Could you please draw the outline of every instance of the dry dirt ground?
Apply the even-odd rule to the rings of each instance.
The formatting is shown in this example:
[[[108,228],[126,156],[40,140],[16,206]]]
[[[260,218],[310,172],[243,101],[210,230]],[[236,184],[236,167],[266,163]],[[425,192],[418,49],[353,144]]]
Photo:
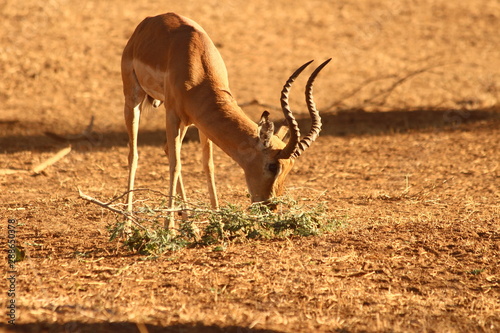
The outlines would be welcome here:
[[[500,158],[500,4],[497,0],[307,1],[88,1],[54,0],[44,1],[0,1],[0,168],[19,172],[0,175],[0,212],[2,248],[7,247],[8,219],[17,219],[16,242],[25,249],[26,259],[15,264],[15,298],[7,296],[10,275],[5,254],[2,266],[0,330],[31,332],[222,332],[500,332]],[[288,181],[288,196],[307,203],[325,201],[330,215],[343,222],[340,229],[324,236],[230,244],[221,253],[209,248],[186,249],[151,259],[130,252],[110,241],[106,226],[116,221],[112,213],[78,198],[77,189],[105,201],[125,191],[127,141],[122,118],[122,96],[119,64],[121,52],[134,27],[146,16],[174,10],[198,21],[208,32],[220,50],[228,68],[233,93],[255,121],[264,108],[249,102],[277,105],[281,84],[296,67],[311,59],[334,59],[316,81],[315,96],[325,122],[323,134],[298,162]],[[140,136],[140,164],[137,186],[166,191],[168,163],[162,151],[164,120],[161,110],[144,116]],[[221,203],[249,204],[242,172],[224,153],[216,150],[216,174]],[[191,138],[183,148],[184,177],[191,201],[207,201],[198,145]],[[72,152],[36,177],[26,172],[69,144],[55,140],[44,133],[79,134],[94,115],[94,139],[72,142]],[[306,82],[301,78],[292,94],[292,106],[307,128],[301,87]],[[16,299],[16,326],[8,325],[7,306]],[[271,109],[273,119],[280,119],[280,110]]]

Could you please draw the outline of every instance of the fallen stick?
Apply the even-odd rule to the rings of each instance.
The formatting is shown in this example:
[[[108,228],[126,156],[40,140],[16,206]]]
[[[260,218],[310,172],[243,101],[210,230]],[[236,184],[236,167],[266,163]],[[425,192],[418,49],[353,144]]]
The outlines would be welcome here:
[[[29,171],[28,170],[18,169],[0,169],[0,175],[8,175],[20,173],[26,174],[24,173],[29,173]]]
[[[31,173],[34,175],[38,175],[44,170],[51,165],[52,165],[61,159],[68,154],[71,150],[71,146],[70,146],[63,149],[58,152],[53,156],[36,166],[30,171],[22,169],[0,169],[0,175],[8,175],[21,173],[22,174],[26,174]]]
[[[115,208],[110,206],[110,205],[83,193],[80,189],[78,189],[80,198],[81,198],[92,203],[96,204],[113,212],[124,216],[130,221],[140,228],[147,230],[146,228],[136,221],[136,217],[134,217],[132,213]]]
[[[110,205],[83,193],[79,188],[78,190],[79,194],[80,198],[81,198],[95,204],[110,210],[113,212],[118,213],[122,215],[124,215],[131,218],[131,214],[122,210],[117,209],[110,206]]]
[[[101,201],[83,193],[80,189],[78,189],[80,198],[102,207],[120,215],[124,216],[131,222],[135,225],[149,232],[149,230],[138,222],[140,220],[135,216],[134,216],[132,212],[122,210],[112,207],[111,204],[120,198],[127,194],[126,193],[118,197],[107,203]],[[190,209],[185,208],[181,209],[167,209],[153,210],[151,211],[165,213],[177,212],[181,212],[185,213],[188,211],[198,212],[202,212],[206,210]],[[162,192],[146,189],[138,189],[141,190],[146,190],[154,192],[160,194],[165,195],[161,193]]]
[[[39,174],[44,170],[51,165],[52,165],[61,159],[68,154],[71,150],[71,146],[70,146],[63,149],[58,152],[53,156],[36,166],[32,169],[32,171],[35,175]]]

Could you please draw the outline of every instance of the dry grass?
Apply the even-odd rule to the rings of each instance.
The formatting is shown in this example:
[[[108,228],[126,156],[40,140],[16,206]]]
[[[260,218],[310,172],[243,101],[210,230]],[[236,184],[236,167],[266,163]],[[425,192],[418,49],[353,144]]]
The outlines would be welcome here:
[[[451,2],[442,0],[326,2],[205,1],[201,3],[152,1],[145,4],[124,0],[112,4],[94,1],[53,0],[44,3],[6,0],[0,6],[3,18],[0,23],[0,148],[0,169],[28,170],[50,157],[63,146],[43,133],[52,132],[62,135],[82,133],[93,114],[99,146],[86,141],[74,142],[71,153],[34,178],[28,174],[0,175],[0,222],[15,217],[19,223],[18,239],[28,257],[18,264],[18,331],[66,331],[277,332],[497,332],[500,328],[500,236],[499,157],[500,39],[500,4],[493,0]],[[347,221],[343,228],[327,235],[231,244],[221,252],[206,248],[183,249],[152,260],[125,250],[116,242],[109,242],[106,226],[115,220],[111,213],[78,199],[77,187],[98,198],[111,198],[124,191],[126,175],[126,138],[122,117],[122,98],[119,66],[120,52],[133,29],[144,16],[172,10],[198,20],[216,42],[228,66],[232,90],[239,101],[276,105],[282,83],[294,68],[310,59],[334,58],[331,68],[322,73],[314,89],[318,106],[325,111],[323,136],[300,158],[288,184],[288,195],[307,204],[326,200],[330,217]],[[167,182],[167,163],[162,152],[164,119],[159,113],[146,114],[140,136],[140,164],[137,185],[163,191]],[[247,204],[242,171],[222,152],[216,151],[217,185],[222,203]],[[186,142],[183,153],[183,174],[191,200],[207,200],[200,160],[201,153],[196,143]],[[305,112],[298,88],[291,95],[297,114]],[[244,108],[255,120],[263,110],[256,104]],[[0,330],[8,328],[2,318]]]

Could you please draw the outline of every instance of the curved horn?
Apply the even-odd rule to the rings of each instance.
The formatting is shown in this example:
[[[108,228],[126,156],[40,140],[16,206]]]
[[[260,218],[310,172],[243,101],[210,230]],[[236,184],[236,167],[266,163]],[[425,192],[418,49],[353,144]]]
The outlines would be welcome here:
[[[298,124],[293,115],[288,102],[288,99],[291,86],[294,81],[307,66],[315,60],[311,60],[300,67],[290,76],[283,87],[281,94],[281,106],[290,131],[290,138],[286,145],[280,153],[278,158],[283,159],[288,159],[293,155],[296,150],[299,143],[300,134],[300,130]]]
[[[305,91],[307,107],[311,117],[312,122],[310,131],[297,145],[296,149],[292,155],[292,157],[296,158],[300,156],[316,139],[320,133],[322,124],[321,119],[319,112],[316,108],[313,98],[313,85],[314,81],[319,73],[333,58],[330,58],[317,67],[315,71],[311,75],[308,80]]]

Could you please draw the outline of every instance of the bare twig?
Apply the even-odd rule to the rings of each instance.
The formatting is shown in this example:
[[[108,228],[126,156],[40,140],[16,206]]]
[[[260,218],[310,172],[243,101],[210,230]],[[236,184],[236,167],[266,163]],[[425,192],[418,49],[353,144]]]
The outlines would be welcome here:
[[[136,225],[137,226],[145,230],[147,229],[144,227],[139,223],[138,223],[137,219],[132,213],[115,208],[110,206],[110,205],[83,193],[80,189],[78,189],[80,198],[81,198],[92,203],[96,204],[113,212],[124,216],[130,221]]]
[[[454,177],[449,177],[451,178],[444,179],[441,183],[435,184],[429,187],[425,187],[417,193],[410,195],[410,197],[419,198],[421,198],[427,195],[436,189],[442,187],[450,181],[454,179]]]
[[[33,168],[32,171],[35,175],[39,174],[49,166],[55,163],[61,159],[68,154],[71,150],[71,146],[69,146],[59,151],[53,156]]]
[[[116,201],[124,197],[130,192],[136,192],[145,191],[152,192],[156,194],[160,195],[167,198],[170,198],[170,195],[164,194],[163,192],[146,188],[137,188],[139,189],[134,189],[123,193],[117,197],[113,198],[108,204],[111,204]]]
[[[112,203],[124,197],[128,192],[126,192],[123,194],[106,203],[92,197],[83,193],[80,189],[78,189],[80,198],[100,206],[120,215],[124,216],[133,223],[143,229],[148,230],[138,222],[141,220],[131,212],[112,207]],[[183,208],[181,209],[151,209],[152,212],[159,213],[186,212],[188,211],[197,212],[205,212],[208,210],[194,209]],[[133,191],[149,191],[168,197],[168,196],[158,191],[147,189],[137,189]]]
[[[101,201],[83,193],[80,189],[78,189],[80,198],[81,198],[90,202],[96,204],[113,212],[116,213],[123,215],[127,217],[133,217],[131,213],[111,207],[108,203],[105,203]]]
[[[34,175],[38,175],[44,170],[48,167],[52,165],[67,155],[71,150],[71,145],[59,151],[54,155],[36,166],[32,170],[16,169],[0,169],[0,175],[22,174],[27,174],[31,173]]]
[[[21,173],[26,174],[30,172],[28,170],[20,169],[0,169],[0,175],[8,175]]]
[[[139,331],[139,333],[149,333],[149,332],[146,325],[143,323],[136,323],[137,328]]]
[[[207,210],[202,205],[193,203],[193,202],[181,200],[183,205],[193,207],[199,207],[196,209],[183,208],[181,209],[158,209],[153,211],[162,212],[182,212],[186,211],[199,212],[206,212]],[[165,198],[170,198],[171,196],[164,193],[160,191],[147,188],[138,188],[130,191],[127,191],[117,196],[107,203],[109,205],[123,198],[130,192],[144,192],[144,191],[153,193],[161,196]]]

